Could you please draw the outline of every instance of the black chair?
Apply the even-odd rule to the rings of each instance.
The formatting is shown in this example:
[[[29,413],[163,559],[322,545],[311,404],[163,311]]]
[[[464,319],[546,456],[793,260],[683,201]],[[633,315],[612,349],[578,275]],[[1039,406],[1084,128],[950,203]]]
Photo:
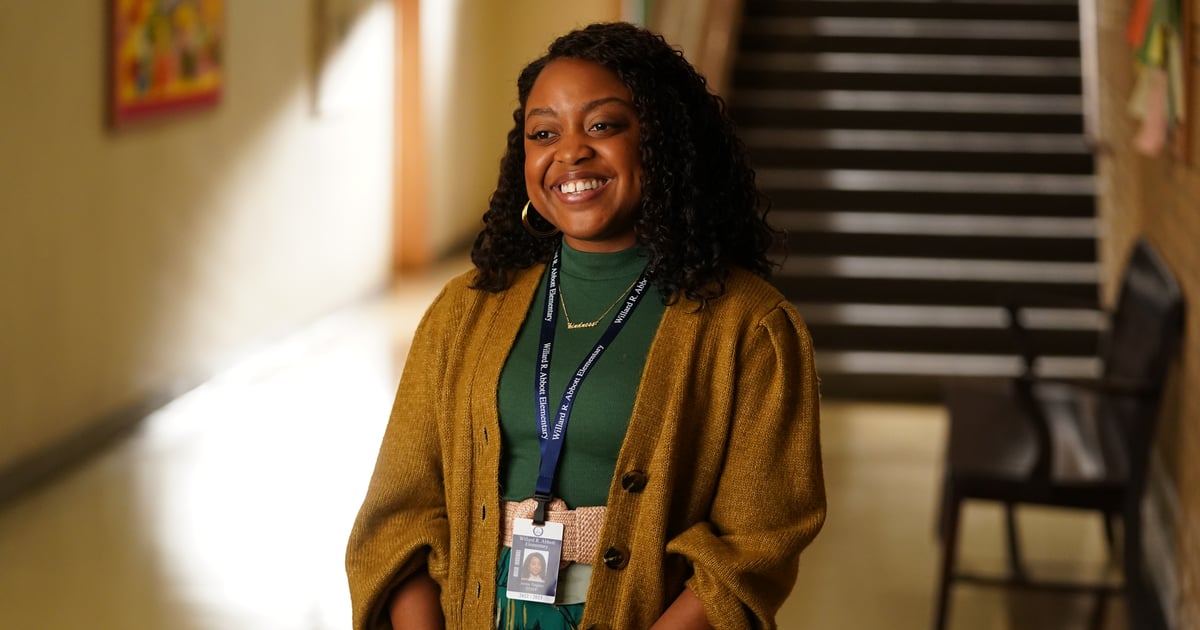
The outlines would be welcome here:
[[[1125,591],[1137,590],[1142,572],[1140,502],[1167,370],[1180,344],[1184,307],[1181,291],[1168,268],[1147,243],[1137,242],[1125,271],[1118,300],[1101,343],[1102,378],[1092,381],[1068,381],[1039,378],[1033,374],[1034,352],[1025,349],[1025,374],[1013,379],[957,379],[948,382],[944,393],[950,420],[938,530],[942,544],[942,560],[933,621],[934,630],[945,628],[951,587],[955,580],[1022,588],[1042,588],[1098,594],[1096,624],[1100,621],[1106,595],[1114,588],[1104,584],[1080,584],[1033,580],[1022,567],[1014,510],[1021,503],[1096,511],[1103,515],[1110,546],[1114,546],[1114,521],[1120,521]],[[958,573],[955,560],[961,507],[967,499],[1002,502],[1006,515],[1009,575],[997,578]],[[1016,308],[1011,309],[1012,328],[1020,339],[1026,338]]]

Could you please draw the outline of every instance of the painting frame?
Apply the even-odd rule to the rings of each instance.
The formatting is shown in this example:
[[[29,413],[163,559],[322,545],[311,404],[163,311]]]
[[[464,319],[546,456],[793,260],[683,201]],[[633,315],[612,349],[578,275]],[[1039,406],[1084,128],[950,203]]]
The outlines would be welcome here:
[[[222,99],[225,79],[225,0],[109,0],[107,25],[108,119],[112,128],[121,128],[133,123],[175,112],[215,108]]]

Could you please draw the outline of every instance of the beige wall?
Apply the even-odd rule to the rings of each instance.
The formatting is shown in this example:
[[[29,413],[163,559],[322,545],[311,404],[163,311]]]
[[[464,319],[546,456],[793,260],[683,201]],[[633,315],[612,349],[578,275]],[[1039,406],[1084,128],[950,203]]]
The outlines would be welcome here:
[[[1190,163],[1169,157],[1149,158],[1137,154],[1130,145],[1137,125],[1125,112],[1133,81],[1133,62],[1124,34],[1130,3],[1105,0],[1099,2],[1100,138],[1111,150],[1099,159],[1101,189],[1101,217],[1106,233],[1101,252],[1106,262],[1110,296],[1122,263],[1135,238],[1144,234],[1159,248],[1179,278],[1189,305],[1182,359],[1176,386],[1170,391],[1159,436],[1163,467],[1153,474],[1159,488],[1172,486],[1179,499],[1178,513],[1168,514],[1177,553],[1178,598],[1167,612],[1184,628],[1200,628],[1200,516],[1200,244],[1200,96],[1194,88],[1188,109],[1192,154]],[[1185,53],[1193,59],[1192,86],[1200,86],[1200,68],[1194,36],[1191,50]],[[1189,25],[1194,35],[1200,24]]]
[[[267,340],[380,287],[387,279],[391,201],[391,2],[367,0],[350,40],[361,58],[346,106],[327,116],[314,115],[311,3],[292,0],[227,1],[227,83],[223,102],[214,110],[183,115],[114,134],[104,127],[105,3],[0,2],[0,292],[0,471],[108,414],[182,384],[193,383]]]
[[[480,219],[496,183],[499,161],[504,151],[506,134],[512,125],[512,110],[517,106],[516,79],[523,66],[539,56],[556,36],[592,22],[621,20],[622,14],[621,0],[574,0],[568,3],[545,0],[523,0],[503,2],[488,0],[429,0],[421,4],[421,44],[429,186],[427,200],[431,215],[429,229],[435,258],[472,239],[481,227]]]

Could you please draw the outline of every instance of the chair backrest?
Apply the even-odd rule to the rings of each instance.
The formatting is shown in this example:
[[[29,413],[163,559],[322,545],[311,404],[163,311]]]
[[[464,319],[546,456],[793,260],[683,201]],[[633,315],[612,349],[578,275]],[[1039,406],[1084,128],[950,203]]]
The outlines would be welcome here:
[[[1184,305],[1182,292],[1170,269],[1148,242],[1139,238],[1132,251],[1125,270],[1117,303],[1111,317],[1109,330],[1102,342],[1101,351],[1104,378],[1121,382],[1152,384],[1152,392],[1136,399],[1108,397],[1106,414],[1118,420],[1124,435],[1127,472],[1138,486],[1144,477],[1167,371],[1178,350],[1182,334]]]

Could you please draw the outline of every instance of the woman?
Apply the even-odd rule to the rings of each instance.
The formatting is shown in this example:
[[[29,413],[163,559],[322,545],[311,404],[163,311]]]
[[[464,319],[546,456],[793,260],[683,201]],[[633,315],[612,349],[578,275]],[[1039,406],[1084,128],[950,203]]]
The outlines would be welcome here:
[[[536,553],[530,553],[527,557],[523,565],[521,576],[525,579],[538,582],[545,582],[545,561],[543,555]]]
[[[357,628],[615,628],[774,628],[774,614],[794,584],[799,554],[824,523],[825,504],[818,438],[818,393],[810,337],[792,306],[764,280],[772,235],[742,147],[720,102],[688,63],[659,37],[629,24],[599,24],[562,36],[518,77],[519,102],[494,194],[472,253],[476,269],[450,282],[431,306],[416,333],[370,487],[346,555]],[[510,548],[563,522],[561,569],[554,604],[527,602],[507,590]]]

